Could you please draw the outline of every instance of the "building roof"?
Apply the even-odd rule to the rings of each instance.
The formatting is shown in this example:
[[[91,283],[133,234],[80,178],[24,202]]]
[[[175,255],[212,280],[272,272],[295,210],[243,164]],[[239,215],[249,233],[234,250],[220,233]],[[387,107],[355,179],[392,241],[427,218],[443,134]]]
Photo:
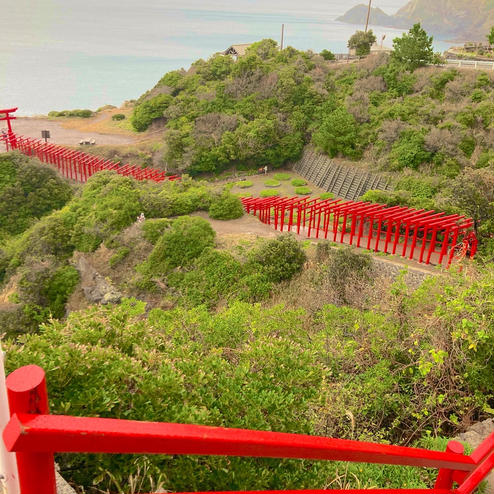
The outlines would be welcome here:
[[[241,56],[245,55],[247,48],[253,43],[247,43],[243,44],[236,44],[232,45],[221,53],[225,55],[228,55]]]

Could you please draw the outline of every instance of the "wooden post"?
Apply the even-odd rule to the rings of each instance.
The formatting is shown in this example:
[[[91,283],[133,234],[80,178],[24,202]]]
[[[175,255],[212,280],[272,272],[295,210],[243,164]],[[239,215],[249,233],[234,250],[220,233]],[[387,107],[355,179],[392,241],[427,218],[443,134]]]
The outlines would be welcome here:
[[[49,414],[48,398],[44,370],[36,365],[29,365],[20,368],[11,373],[6,379],[6,383],[11,415],[18,414]],[[53,453],[35,453],[25,452],[16,454],[20,489],[21,494],[56,494],[56,485]]]
[[[439,470],[437,478],[434,487],[436,488],[451,489],[453,486],[453,478],[454,470],[444,468]],[[464,445],[457,441],[449,441],[446,448],[446,452],[460,454],[464,454]]]
[[[19,494],[19,489],[17,467],[15,454],[11,453],[6,450],[3,440],[0,449],[0,472],[3,476],[3,482],[0,482],[0,486],[6,488],[8,494]],[[4,353],[0,345],[0,427],[3,431],[9,420],[10,416],[5,378],[4,361]]]
[[[371,5],[371,0],[369,0],[367,15],[365,28],[365,32],[367,32],[368,28],[369,19],[370,15]]]

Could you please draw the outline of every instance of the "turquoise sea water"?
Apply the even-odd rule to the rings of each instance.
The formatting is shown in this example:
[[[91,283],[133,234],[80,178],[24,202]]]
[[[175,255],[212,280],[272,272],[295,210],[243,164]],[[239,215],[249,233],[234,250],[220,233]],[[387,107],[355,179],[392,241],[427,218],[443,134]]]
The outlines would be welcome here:
[[[270,37],[279,41],[281,24],[285,24],[285,44],[299,49],[319,51],[326,48],[338,53],[346,53],[347,40],[360,26],[342,24],[334,20],[357,2],[339,0],[302,2],[293,0],[262,2],[258,0],[240,0],[235,2],[188,0],[181,1],[145,0],[138,2],[126,0],[17,0],[1,10],[7,13],[0,31],[0,108],[18,106],[20,115],[44,114],[51,110],[82,108],[95,109],[105,104],[120,105],[123,101],[136,98],[152,86],[167,71],[189,66],[195,59],[204,58],[235,43],[246,43]],[[390,28],[372,27],[379,40],[385,34],[384,45],[391,45],[393,37],[400,36],[402,31]],[[393,14],[406,0],[375,0],[373,5]],[[435,49],[441,51],[448,47],[448,43],[436,42]]]

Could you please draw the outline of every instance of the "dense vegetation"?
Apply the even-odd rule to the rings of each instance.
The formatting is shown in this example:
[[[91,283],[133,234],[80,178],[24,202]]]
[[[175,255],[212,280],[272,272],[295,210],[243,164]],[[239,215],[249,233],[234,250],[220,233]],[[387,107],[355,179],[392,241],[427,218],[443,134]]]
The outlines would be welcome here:
[[[420,208],[457,212],[474,218],[484,253],[492,251],[492,236],[494,232],[492,191],[494,183],[494,78],[488,73],[420,66],[437,61],[431,49],[431,38],[417,25],[394,42],[395,52],[392,57],[383,54],[371,56],[357,64],[338,65],[315,53],[298,51],[288,47],[280,52],[272,39],[254,43],[238,61],[219,55],[195,62],[189,71],[171,71],[137,101],[133,118],[134,126],[141,131],[157,118],[166,126],[164,160],[171,169],[187,169],[190,173],[217,172],[233,165],[240,167],[280,166],[298,158],[304,145],[310,143],[331,156],[362,160],[369,166],[389,174],[395,189],[392,193],[370,193],[365,199]],[[265,190],[263,196],[276,195],[276,191]],[[475,184],[464,189],[463,184]]]
[[[288,235],[261,241],[250,240],[229,245],[218,241],[208,221],[192,212],[203,210],[228,218],[237,217],[239,199],[186,178],[180,182],[144,183],[109,172],[97,174],[61,209],[43,217],[25,232],[9,237],[2,254],[3,287],[11,306],[0,311],[2,328],[10,337],[5,343],[8,370],[33,362],[48,370],[52,411],[58,413],[209,424],[346,437],[443,447],[430,438],[449,434],[492,412],[493,333],[491,269],[429,279],[417,290],[410,289],[401,279],[391,285],[389,279],[375,270],[371,257],[327,244],[304,245]],[[143,489],[153,490],[152,481],[172,490],[347,486],[427,486],[432,481],[428,471],[353,465],[348,471],[339,464],[269,460],[71,455],[58,458],[65,476],[87,488],[119,489],[133,474],[143,478]],[[89,262],[99,262],[108,250],[106,265],[98,267],[128,298],[115,306],[95,306],[65,315],[66,303],[74,290],[81,291],[75,260],[82,255]],[[135,222],[142,211],[147,220]]]
[[[23,155],[13,153],[0,155],[0,240],[6,236],[21,233],[38,219],[55,209],[61,208],[72,196],[72,191],[66,182],[62,179],[48,166],[44,165],[37,161],[31,161]]]
[[[368,301],[372,308],[327,304],[328,260],[323,258],[311,271],[320,278],[313,289],[322,304],[317,311],[280,305],[266,307],[233,300],[228,307],[212,314],[205,307],[146,310],[145,304],[132,298],[115,307],[96,307],[71,314],[66,322],[53,321],[43,326],[41,332],[7,344],[8,370],[33,362],[47,369],[53,412],[144,420],[183,422],[389,441],[409,444],[421,436],[445,434],[492,410],[493,272],[481,274],[474,280],[435,278],[413,293],[401,281]],[[341,464],[231,458],[164,457],[136,458],[116,455],[60,456],[61,469],[75,481],[89,487],[95,481],[99,487],[122,485],[146,464],[145,490],[150,479],[161,480],[165,489],[180,490],[291,488],[322,488],[328,485],[410,487],[431,485],[428,472],[355,465],[345,474]],[[223,252],[224,260],[218,265],[208,258],[203,273],[210,281],[232,271],[221,270],[229,255]],[[364,275],[353,278],[354,289],[362,291]],[[302,278],[293,283],[296,290],[307,289]],[[341,256],[333,260],[342,269],[344,261]],[[354,259],[345,265],[355,269]]]
[[[494,342],[492,236],[494,229],[492,128],[494,82],[484,73],[425,68],[407,72],[401,59],[375,56],[355,65],[332,65],[330,52],[319,55],[288,48],[280,52],[271,39],[254,44],[238,62],[222,55],[196,62],[189,71],[170,72],[138,101],[131,121],[141,131],[160,118],[166,125],[166,163],[194,173],[219,171],[228,166],[277,166],[297,158],[308,141],[333,156],[363,159],[391,175],[394,192],[369,191],[364,199],[460,213],[474,217],[483,248],[482,260],[459,273],[453,271],[412,283],[403,273],[395,279],[381,270],[371,255],[326,242],[300,242],[288,234],[268,239],[217,234],[208,219],[231,220],[243,216],[242,205],[229,186],[212,186],[185,176],[179,182],[146,183],[109,172],[98,173],[75,192],[49,168],[12,152],[0,157],[0,324],[6,336],[7,371],[32,362],[46,369],[53,413],[204,424],[324,435],[445,449],[443,439],[494,413]],[[88,492],[127,492],[127,483],[139,476],[142,491],[379,487],[431,487],[434,473],[426,470],[319,462],[168,456],[64,455],[57,458],[64,475]],[[91,304],[86,292],[88,272],[83,264],[96,266],[100,277],[120,291],[122,301],[108,306]],[[311,193],[305,181],[280,172],[265,182],[260,196],[278,195],[280,183],[289,181],[299,194]],[[247,190],[254,183],[240,181]],[[152,158],[145,152],[143,164]]]
[[[217,55],[194,63],[189,71],[176,71],[166,74],[153,89],[144,94],[137,102],[133,118],[135,128],[143,131],[156,117],[166,123],[167,160],[169,165],[195,173],[203,171],[218,171],[232,164],[259,166],[267,164],[275,167],[297,158],[303,145],[311,141],[330,154],[357,158],[364,155],[385,169],[415,169],[424,165],[439,175],[455,176],[467,165],[482,167],[493,161],[488,156],[493,110],[493,80],[485,73],[426,68],[411,72],[419,66],[433,61],[429,38],[417,24],[408,34],[394,41],[399,52],[390,60],[386,55],[373,56],[363,63],[340,66],[313,52],[301,52],[289,47],[280,52],[272,39],[254,43],[236,63],[229,57]],[[444,150],[436,145],[440,134],[445,143]],[[413,40],[415,52],[408,46]]]

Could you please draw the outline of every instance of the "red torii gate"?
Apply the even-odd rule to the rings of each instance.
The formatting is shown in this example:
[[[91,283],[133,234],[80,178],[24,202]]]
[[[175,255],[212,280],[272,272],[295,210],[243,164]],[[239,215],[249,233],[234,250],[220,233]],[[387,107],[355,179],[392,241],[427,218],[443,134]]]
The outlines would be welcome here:
[[[6,114],[0,120],[7,122],[8,130],[0,135],[0,139],[5,145],[7,150],[17,150],[28,156],[33,156],[41,161],[55,166],[64,177],[79,182],[86,182],[93,174],[103,170],[113,170],[119,174],[132,177],[138,180],[150,180],[157,182],[168,180],[174,181],[180,179],[178,175],[167,176],[163,170],[148,168],[143,168],[128,163],[123,165],[81,151],[68,148],[55,144],[45,142],[38,139],[17,135],[13,132],[11,123],[16,117],[12,115],[18,108],[0,109],[0,114]]]
[[[438,451],[366,442],[296,434],[171,423],[147,422],[107,418],[52,415],[49,411],[45,374],[39,366],[29,365],[15,370],[5,379],[11,417],[3,432],[3,439],[7,450],[16,453],[20,494],[57,494],[53,453],[107,453],[189,455],[210,455],[343,461],[436,468],[438,472],[433,489],[371,489],[236,491],[215,494],[448,494],[471,494],[494,467],[494,433],[490,434],[469,456],[465,455],[463,445],[456,441],[449,441],[445,451]]]
[[[309,239],[315,231],[315,239],[323,235],[326,240],[331,233],[333,241],[361,247],[362,240],[366,239],[366,249],[395,254],[401,246],[401,256],[416,260],[421,263],[430,264],[434,253],[437,257],[435,264],[442,264],[445,256],[449,267],[456,253],[473,258],[477,248],[477,240],[472,230],[473,221],[460,215],[399,206],[389,207],[383,204],[337,199],[322,199],[306,197],[301,197],[241,198],[246,212],[256,215],[264,223],[271,224],[273,218],[274,228],[283,231],[295,231],[299,234],[303,231]]]

